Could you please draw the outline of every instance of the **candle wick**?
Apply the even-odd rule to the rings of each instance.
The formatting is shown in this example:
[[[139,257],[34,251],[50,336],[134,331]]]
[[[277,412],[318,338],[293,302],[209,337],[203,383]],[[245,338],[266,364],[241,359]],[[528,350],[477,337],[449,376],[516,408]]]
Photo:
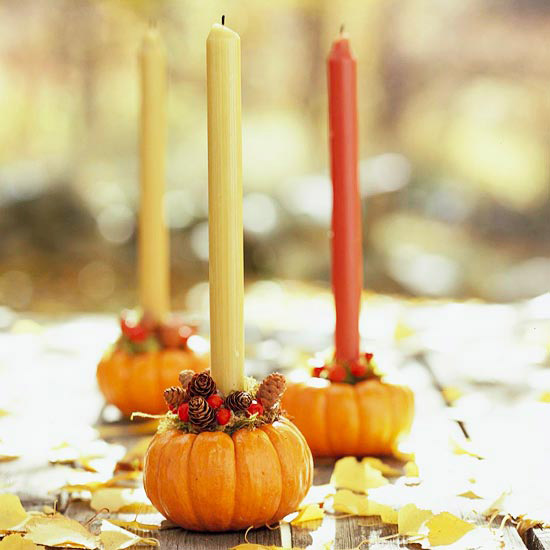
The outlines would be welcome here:
[[[345,29],[345,28],[344,24],[341,24],[340,29],[340,34],[343,34]]]
[[[223,25],[225,25],[225,15],[222,15],[222,20],[221,18],[222,24]]]

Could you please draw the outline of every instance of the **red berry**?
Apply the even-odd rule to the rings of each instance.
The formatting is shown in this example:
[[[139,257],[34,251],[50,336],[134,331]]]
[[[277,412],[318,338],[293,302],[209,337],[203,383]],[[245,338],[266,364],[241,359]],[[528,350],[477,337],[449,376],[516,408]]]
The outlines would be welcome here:
[[[353,362],[350,367],[350,371],[353,376],[357,378],[361,378],[365,376],[367,371],[367,370],[366,366],[362,364],[357,362]]]
[[[207,399],[207,403],[209,404],[211,408],[216,409],[218,409],[223,403],[223,399],[218,395],[213,394]]]
[[[263,414],[264,410],[263,406],[259,403],[257,401],[253,401],[251,405],[248,407],[247,411],[250,416],[257,414],[260,416]]]
[[[128,315],[122,314],[120,321],[120,325],[122,333],[130,340],[136,342],[141,342],[147,339],[150,333],[149,329],[143,324],[141,322],[131,318],[129,314]]]
[[[216,415],[216,419],[218,424],[221,425],[225,425],[229,422],[231,415],[231,414],[230,410],[224,408],[220,408],[217,412]]]
[[[346,369],[341,365],[335,365],[330,369],[328,377],[330,381],[335,382],[339,382],[343,381],[346,377],[347,373],[346,374]]]
[[[189,420],[189,406],[187,403],[183,403],[185,404],[180,405],[177,411],[177,413],[179,417],[182,422],[188,422]]]
[[[368,352],[364,354],[365,357],[368,363],[369,362],[372,360],[373,356],[373,354]]]
[[[325,368],[326,367],[323,366],[319,367],[314,367],[312,371],[312,376],[315,377],[320,377]]]

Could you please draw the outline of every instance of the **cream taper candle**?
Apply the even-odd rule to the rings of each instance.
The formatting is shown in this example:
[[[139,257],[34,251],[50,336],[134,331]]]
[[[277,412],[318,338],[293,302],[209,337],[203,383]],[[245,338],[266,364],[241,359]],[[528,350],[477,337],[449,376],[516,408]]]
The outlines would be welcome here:
[[[208,152],[209,194],[209,271],[210,293],[211,367],[212,375],[221,391],[226,394],[234,390],[242,390],[244,386],[243,267],[242,182],[241,86],[240,36],[225,26],[221,25],[215,24],[209,34],[207,41]]]
[[[141,75],[140,168],[140,201],[138,255],[139,271],[139,298],[142,309],[158,321],[162,320],[170,310],[169,273],[169,238],[164,216],[165,160],[165,103],[166,69],[165,51],[158,31],[152,27],[146,33],[139,56]]]

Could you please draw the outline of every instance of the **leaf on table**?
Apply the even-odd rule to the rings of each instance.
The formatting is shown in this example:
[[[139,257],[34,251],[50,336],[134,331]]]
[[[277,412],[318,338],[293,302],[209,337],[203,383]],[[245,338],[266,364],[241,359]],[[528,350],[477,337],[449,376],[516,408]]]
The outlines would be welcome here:
[[[418,465],[413,461],[408,461],[404,466],[404,472],[406,477],[419,477],[419,472]]]
[[[140,513],[155,512],[156,510],[147,497],[143,489],[111,488],[105,488],[95,491],[92,495],[90,505],[94,510],[99,511],[103,509],[107,509],[111,512],[130,513]]]
[[[427,538],[418,541],[423,549],[430,550],[435,547],[439,550],[501,550],[507,547],[501,531],[485,527],[475,526],[456,541],[448,544],[434,546]]]
[[[118,526],[107,520],[102,520],[99,538],[102,544],[104,550],[122,550],[136,545],[157,546],[159,545],[159,540],[152,538],[142,538]]]
[[[394,477],[398,477],[402,475],[401,471],[385,463],[378,458],[374,457],[366,457],[362,459],[362,463],[367,463],[372,467],[378,470],[385,476]]]
[[[327,498],[335,493],[335,487],[330,484],[322,484],[324,485],[313,486],[311,487],[297,509],[301,509],[311,504],[320,504],[324,502]]]
[[[397,511],[388,505],[379,503],[371,500],[365,495],[358,495],[347,489],[343,489],[337,491],[333,498],[333,507],[335,511],[342,512],[348,514],[360,516],[380,516],[384,523],[397,524],[398,520]]]
[[[322,508],[317,504],[311,504],[300,510],[298,514],[290,523],[293,525],[299,525],[306,522],[310,522],[320,520],[322,520],[324,516],[324,512]]]
[[[482,498],[471,490],[467,490],[462,493],[458,494],[457,496],[474,500],[478,499],[482,499]]]
[[[428,530],[427,538],[431,546],[449,545],[459,540],[467,533],[475,528],[474,524],[467,522],[448,512],[442,512],[428,519],[425,524]]]
[[[84,483],[69,484],[62,487],[58,490],[69,492],[78,492],[85,491],[94,492],[100,489],[124,485],[124,482],[129,481],[134,481],[142,478],[142,473],[138,471],[129,471],[118,474],[111,478],[105,481],[91,481]]]
[[[12,534],[3,538],[0,542],[0,550],[37,550],[42,547],[39,547],[29,540],[24,539],[20,534]]]
[[[27,532],[24,538],[38,544],[46,546],[83,549],[92,550],[98,547],[99,539],[91,533],[80,523],[74,520],[58,514],[52,516],[36,516],[31,518],[26,525]]]
[[[469,439],[464,439],[461,441],[459,441],[454,438],[450,438],[450,444],[452,452],[457,455],[465,455],[473,457],[479,459],[485,458],[479,454],[474,447],[472,443]]]
[[[145,454],[152,439],[152,436],[141,438],[134,446],[129,449],[121,460],[117,462],[114,472],[130,470],[143,470],[143,462]]]
[[[331,479],[331,484],[338,488],[349,489],[358,492],[366,493],[368,489],[380,487],[389,483],[387,479],[382,475],[380,471],[373,467],[367,462],[358,462],[355,457],[345,457],[335,462],[334,470]]]
[[[19,531],[28,519],[28,514],[23,507],[19,497],[15,494],[5,493],[0,495],[0,532]]]
[[[459,388],[453,386],[443,387],[442,392],[443,396],[446,402],[452,405],[453,404],[464,395],[463,391]]]
[[[414,503],[409,503],[398,510],[398,534],[413,536],[418,534],[422,524],[432,517],[433,513],[429,510],[419,509]]]
[[[161,528],[161,524],[150,524],[138,521],[138,520],[127,521],[116,519],[110,519],[109,521],[114,524],[125,529],[149,531],[158,530]]]

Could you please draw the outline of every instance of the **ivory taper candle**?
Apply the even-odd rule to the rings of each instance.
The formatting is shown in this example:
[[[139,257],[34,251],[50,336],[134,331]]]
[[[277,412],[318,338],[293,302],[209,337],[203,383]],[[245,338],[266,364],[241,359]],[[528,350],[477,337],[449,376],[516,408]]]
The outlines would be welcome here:
[[[139,265],[139,298],[142,309],[156,320],[162,320],[170,309],[169,270],[169,238],[164,216],[165,160],[165,107],[166,63],[164,46],[156,28],[151,27],[145,35],[140,52],[141,92],[140,157],[140,199],[138,257]]]
[[[242,390],[244,386],[243,267],[242,182],[241,86],[240,35],[221,24],[213,25],[207,40],[208,157],[209,233],[210,330],[211,344],[211,373],[221,391],[226,394],[234,390]]]

